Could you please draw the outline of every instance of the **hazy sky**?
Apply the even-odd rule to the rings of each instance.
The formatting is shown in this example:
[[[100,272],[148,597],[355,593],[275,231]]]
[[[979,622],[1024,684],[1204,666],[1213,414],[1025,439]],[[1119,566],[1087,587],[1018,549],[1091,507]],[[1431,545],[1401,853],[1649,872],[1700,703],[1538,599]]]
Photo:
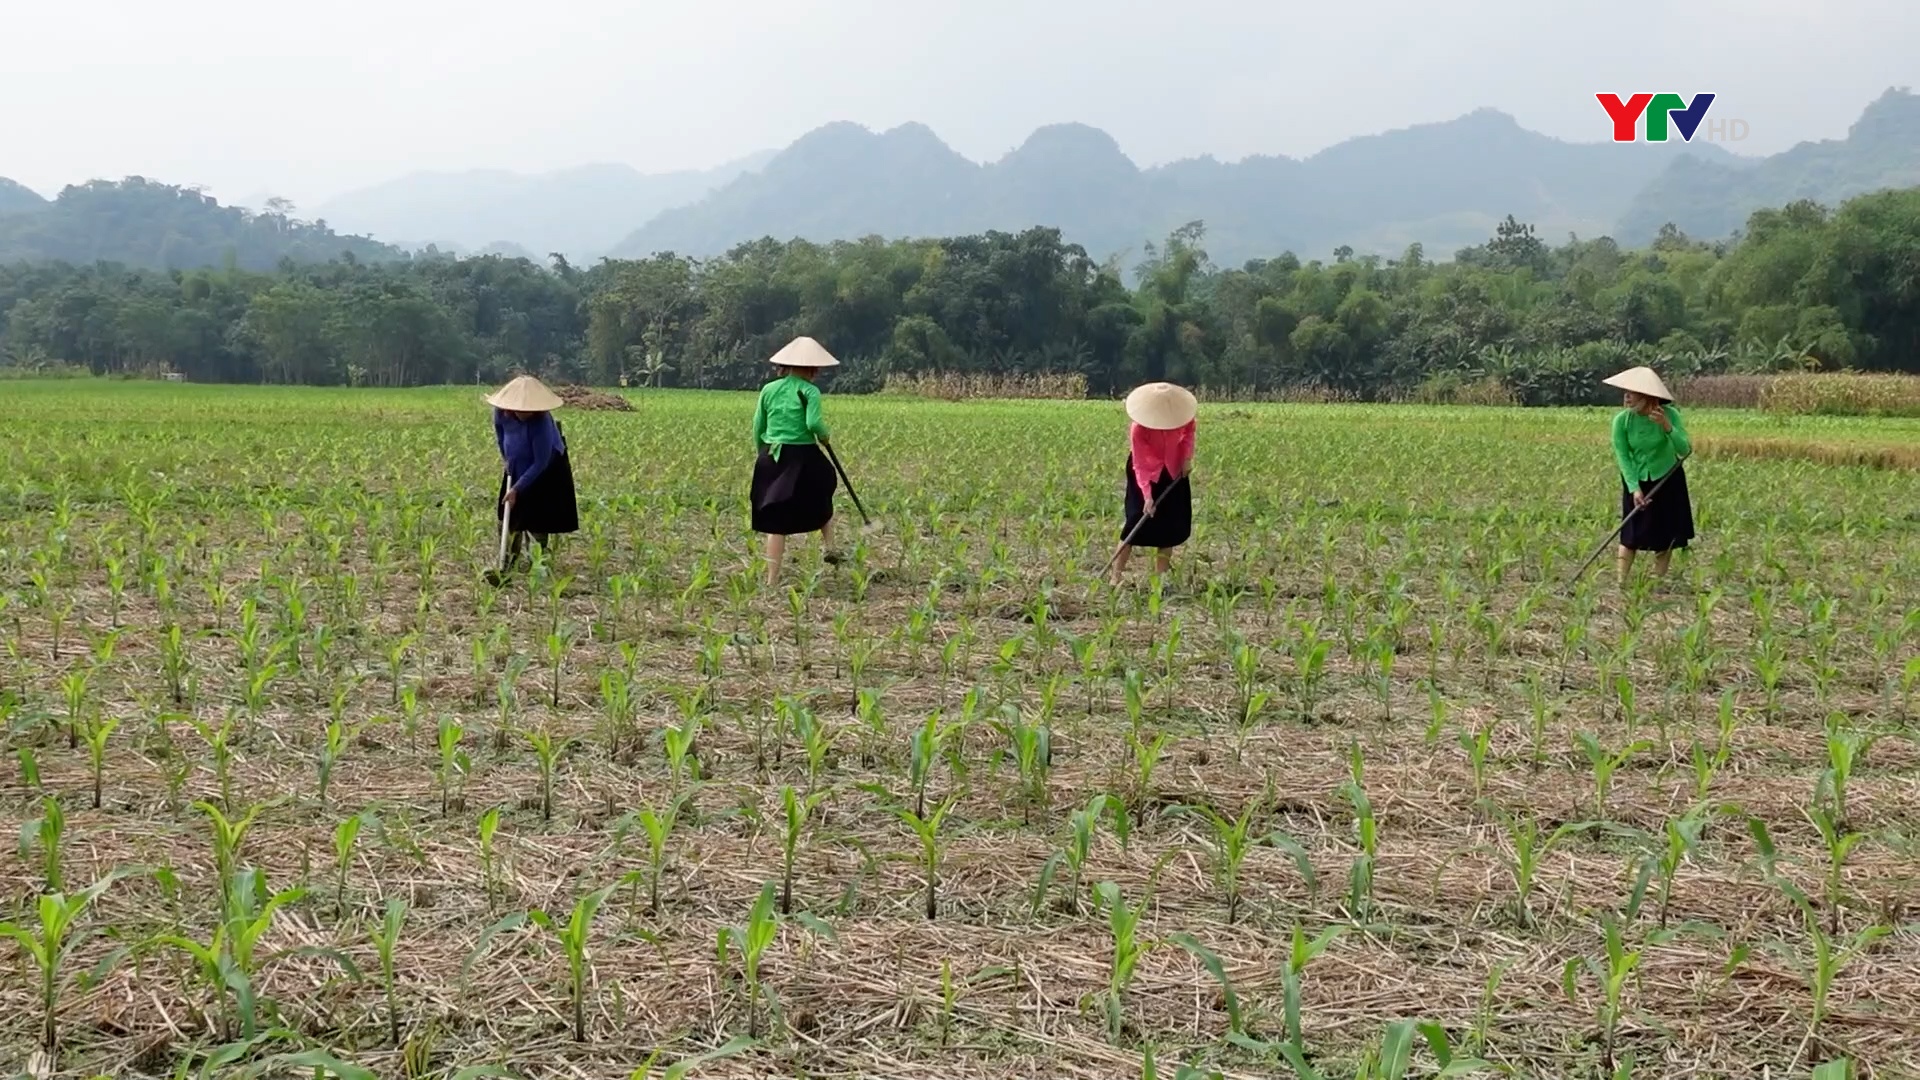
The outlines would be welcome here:
[[[1041,124],[1077,119],[1106,129],[1142,165],[1205,153],[1231,160],[1253,153],[1310,154],[1342,139],[1496,106],[1533,129],[1571,140],[1603,140],[1610,130],[1594,92],[1716,92],[1709,119],[1744,118],[1751,133],[1739,152],[1771,153],[1803,140],[1841,137],[1866,103],[1891,85],[1920,85],[1920,0],[1686,0],[1576,4],[1542,0],[1239,0],[686,0],[254,0],[161,4],[149,0],[0,0],[0,172],[50,196],[66,183],[132,174],[205,187],[227,201],[278,192],[307,207],[339,192],[420,169],[495,167],[539,171],[598,161],[622,161],[648,171],[710,166],[845,119],[879,129],[918,119],[974,160],[998,158]]]

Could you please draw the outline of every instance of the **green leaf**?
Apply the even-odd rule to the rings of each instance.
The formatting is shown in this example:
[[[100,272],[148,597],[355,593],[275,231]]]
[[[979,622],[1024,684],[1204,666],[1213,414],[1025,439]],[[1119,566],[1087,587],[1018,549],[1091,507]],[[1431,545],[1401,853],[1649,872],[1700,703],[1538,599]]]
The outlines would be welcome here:
[[[1411,1058],[1414,1030],[1414,1023],[1407,1021],[1398,1021],[1389,1025],[1383,1037],[1380,1049],[1380,1064],[1381,1080],[1402,1080]]]
[[[486,951],[495,937],[502,933],[519,928],[528,922],[530,913],[521,912],[508,915],[497,921],[483,931],[474,948],[463,963],[461,970],[461,979],[467,978],[475,961]]]

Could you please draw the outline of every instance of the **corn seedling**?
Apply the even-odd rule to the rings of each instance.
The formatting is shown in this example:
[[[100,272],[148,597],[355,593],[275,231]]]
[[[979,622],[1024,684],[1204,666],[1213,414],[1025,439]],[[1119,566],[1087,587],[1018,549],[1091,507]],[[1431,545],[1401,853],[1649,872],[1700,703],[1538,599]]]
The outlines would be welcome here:
[[[76,923],[89,906],[109,889],[120,875],[112,874],[71,895],[58,891],[41,895],[35,908],[38,920],[33,923],[0,922],[0,935],[16,940],[38,976],[41,1017],[40,1047],[48,1055],[58,1054],[57,1016],[60,992],[64,984],[68,959],[89,936],[89,932],[76,932]],[[95,969],[96,977],[104,973],[103,966]]]
[[[372,937],[378,958],[387,1011],[389,1046],[400,1047],[400,1021],[395,972],[395,961],[400,933],[406,917],[407,907],[404,901],[394,897],[387,902],[382,921]]]
[[[1303,1059],[1306,1051],[1301,1021],[1302,993],[1304,971],[1311,962],[1323,953],[1346,928],[1341,924],[1331,924],[1310,940],[1299,923],[1295,923],[1292,930],[1291,942],[1286,964],[1281,974],[1283,993],[1283,1014],[1289,1048]]]
[[[1615,753],[1604,749],[1590,732],[1581,731],[1575,734],[1574,740],[1589,762],[1594,786],[1596,817],[1605,820],[1607,802],[1616,772],[1636,754],[1652,748],[1652,742],[1645,740],[1636,741]]]
[[[451,716],[443,716],[438,720],[436,742],[438,753],[435,775],[440,795],[441,815],[445,816],[456,806],[462,804],[465,779],[471,772],[471,760],[460,744],[465,734],[464,727]]]
[[[539,802],[543,822],[551,821],[553,808],[553,778],[558,759],[574,743],[571,738],[556,740],[548,730],[521,730],[522,737],[534,751],[540,777],[540,789]]]
[[[894,808],[895,814],[910,828],[920,841],[921,862],[926,882],[924,913],[927,920],[937,918],[937,887],[938,869],[941,846],[939,833],[947,815],[958,798],[956,794],[950,796],[925,817],[904,808]]]
[[[19,835],[19,854],[22,859],[30,859],[37,848],[40,858],[40,870],[43,892],[49,894],[61,893],[64,889],[62,862],[65,817],[58,800],[49,795],[42,798],[42,815],[23,823]]]
[[[1124,1022],[1124,996],[1147,945],[1137,935],[1138,922],[1144,911],[1144,902],[1140,908],[1130,907],[1115,883],[1102,881],[1095,888],[1098,908],[1106,913],[1109,932],[1112,939],[1112,954],[1107,992],[1104,997],[1109,1041],[1119,1044]]]
[[[1048,804],[1048,775],[1051,763],[1051,731],[1045,723],[1028,724],[1017,708],[1009,706],[1006,712],[1007,720],[994,722],[993,726],[1008,740],[1018,769],[1021,782],[1022,825],[1029,823],[1033,809],[1045,809]]]
[[[572,1036],[575,1042],[586,1042],[585,998],[590,960],[588,947],[593,921],[606,900],[623,882],[617,881],[580,897],[564,921],[543,910],[536,909],[507,916],[488,927],[463,965],[463,978],[499,934],[531,923],[555,936],[567,959]]]
[[[791,786],[785,786],[781,792],[784,814],[784,826],[782,834],[782,879],[779,910],[782,915],[791,914],[795,857],[810,817],[823,801],[830,795],[831,791],[814,791],[800,798]],[[657,882],[657,869],[653,878]]]

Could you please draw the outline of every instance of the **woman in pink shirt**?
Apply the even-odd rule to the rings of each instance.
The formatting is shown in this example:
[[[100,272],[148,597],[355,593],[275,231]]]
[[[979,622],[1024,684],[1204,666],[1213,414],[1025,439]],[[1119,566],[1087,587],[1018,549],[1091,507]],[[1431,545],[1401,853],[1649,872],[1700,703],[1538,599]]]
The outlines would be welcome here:
[[[1194,450],[1197,403],[1193,393],[1169,383],[1157,382],[1139,386],[1126,399],[1125,408],[1130,420],[1130,451],[1126,465],[1125,524],[1111,579],[1117,585],[1128,564],[1132,545],[1158,548],[1154,572],[1164,575],[1170,569],[1172,549],[1187,541],[1191,532],[1191,466]]]

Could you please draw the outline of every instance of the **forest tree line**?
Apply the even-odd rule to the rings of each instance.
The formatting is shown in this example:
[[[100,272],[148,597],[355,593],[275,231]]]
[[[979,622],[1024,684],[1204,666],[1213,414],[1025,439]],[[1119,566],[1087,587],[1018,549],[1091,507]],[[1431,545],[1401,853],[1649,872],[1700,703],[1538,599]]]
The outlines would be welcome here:
[[[1148,247],[1130,277],[1045,228],[938,239],[830,243],[753,241],[709,261],[666,255],[580,267],[493,256],[370,263],[352,256],[258,272],[235,268],[164,272],[48,261],[0,265],[0,364],[29,368],[71,363],[100,374],[177,372],[194,381],[391,386],[499,382],[522,370],[559,382],[718,388],[752,388],[766,377],[765,358],[799,333],[820,339],[844,361],[830,385],[842,393],[876,389],[890,372],[1082,373],[1100,396],[1147,379],[1167,379],[1221,393],[1270,393],[1310,385],[1365,399],[1452,383],[1495,379],[1529,405],[1596,401],[1598,377],[1634,363],[1653,363],[1670,376],[1805,368],[1920,372],[1920,188],[1862,195],[1833,210],[1806,201],[1754,213],[1738,240],[1700,243],[1669,227],[1645,250],[1623,250],[1608,238],[1548,243],[1510,216],[1489,240],[1436,264],[1415,244],[1397,259],[1357,256],[1345,248],[1309,261],[1290,254],[1224,269],[1207,259],[1205,229],[1197,222]]]

